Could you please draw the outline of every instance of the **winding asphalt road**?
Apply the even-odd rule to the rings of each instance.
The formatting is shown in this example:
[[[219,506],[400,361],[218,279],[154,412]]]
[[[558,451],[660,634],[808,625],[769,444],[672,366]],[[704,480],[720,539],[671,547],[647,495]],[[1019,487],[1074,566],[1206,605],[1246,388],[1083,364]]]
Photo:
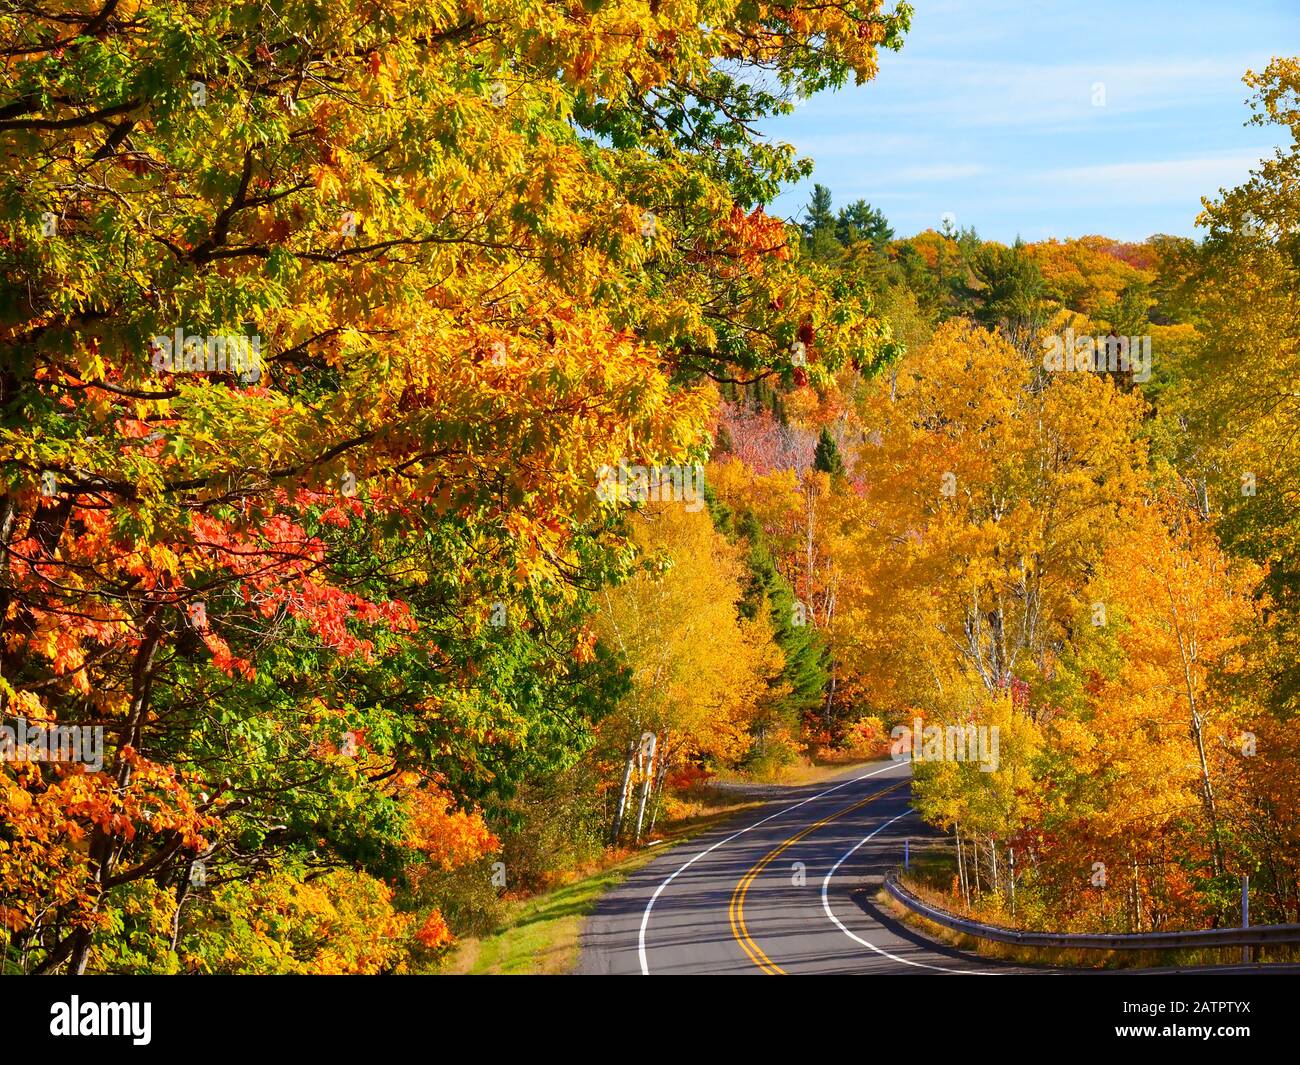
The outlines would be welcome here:
[[[605,896],[585,924],[578,972],[582,974],[921,974],[985,975],[1036,970],[976,958],[934,943],[882,912],[872,901],[885,870],[902,862],[903,840],[929,834],[910,808],[911,763],[882,762],[861,766],[822,784],[784,790],[789,793],[713,831],[665,852]]]

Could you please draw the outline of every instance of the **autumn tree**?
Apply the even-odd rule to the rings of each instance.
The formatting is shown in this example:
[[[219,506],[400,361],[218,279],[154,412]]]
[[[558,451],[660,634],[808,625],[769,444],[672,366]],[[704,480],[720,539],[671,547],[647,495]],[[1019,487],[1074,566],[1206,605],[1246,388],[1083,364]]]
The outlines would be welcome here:
[[[1195,311],[1198,342],[1187,347],[1168,404],[1172,433],[1179,434],[1180,453],[1187,459],[1189,495],[1196,495],[1204,512],[1213,515],[1230,548],[1268,567],[1267,586],[1279,622],[1289,634],[1300,629],[1300,572],[1295,565],[1298,524],[1295,518],[1296,489],[1300,482],[1300,458],[1295,431],[1300,419],[1294,383],[1300,362],[1296,324],[1300,317],[1297,299],[1300,258],[1295,239],[1300,204],[1294,191],[1300,168],[1300,61],[1277,57],[1263,71],[1247,74],[1246,83],[1256,91],[1254,123],[1280,127],[1292,142],[1261,162],[1248,181],[1207,204],[1200,221],[1208,231],[1202,247],[1182,250],[1170,264],[1181,284],[1180,298]],[[1287,717],[1300,705],[1300,667],[1284,655],[1272,668],[1273,706]]]
[[[605,654],[584,622],[593,588],[628,565],[631,553],[594,487],[602,464],[685,461],[703,446],[712,415],[702,376],[792,377],[795,340],[809,350],[801,375],[816,383],[850,361],[872,363],[883,335],[863,292],[799,260],[782,225],[757,206],[806,167],[752,133],[754,120],[787,107],[789,96],[874,75],[877,47],[897,47],[909,15],[871,2],[774,9],[734,4],[666,9],[630,0],[589,12],[508,0],[453,11],[444,4],[342,4],[151,3],[33,5],[0,14],[0,330],[0,457],[0,711],[5,719],[105,729],[104,772],[30,762],[0,767],[4,820],[0,891],[9,950],[31,972],[165,965],[159,956],[111,957],[129,909],[182,951],[190,913],[231,900],[308,898],[296,885],[344,867],[400,882],[420,855],[407,830],[419,791],[469,810],[506,792],[525,775],[576,759],[617,693]],[[360,907],[335,916],[313,895],[322,930],[362,919]]]
[[[754,724],[770,702],[782,694],[776,683],[783,663],[765,616],[746,618],[739,609],[745,569],[739,551],[715,530],[707,511],[689,509],[679,501],[649,505],[632,519],[634,538],[644,559],[628,581],[604,590],[596,625],[630,674],[631,692],[599,729],[606,759],[621,770],[610,836],[617,842],[631,821],[630,836],[639,843],[645,827],[647,805],[660,789],[670,765],[694,758],[721,767],[737,765],[752,745]]]

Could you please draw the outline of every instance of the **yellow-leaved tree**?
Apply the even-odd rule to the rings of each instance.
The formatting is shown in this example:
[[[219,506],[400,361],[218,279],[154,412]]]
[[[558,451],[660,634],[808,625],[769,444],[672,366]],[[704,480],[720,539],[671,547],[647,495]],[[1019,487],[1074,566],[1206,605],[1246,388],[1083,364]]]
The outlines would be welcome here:
[[[606,642],[619,654],[628,671],[631,689],[616,711],[600,725],[597,754],[606,764],[623,766],[611,833],[616,842],[623,833],[634,794],[638,795],[633,839],[640,840],[652,797],[656,807],[668,768],[688,757],[724,766],[736,764],[750,750],[750,726],[767,701],[782,695],[777,679],[784,661],[765,618],[746,619],[739,611],[744,571],[737,549],[715,530],[707,512],[676,503],[650,504],[630,518],[631,535],[644,556],[641,566],[626,582],[603,592],[596,625]]]

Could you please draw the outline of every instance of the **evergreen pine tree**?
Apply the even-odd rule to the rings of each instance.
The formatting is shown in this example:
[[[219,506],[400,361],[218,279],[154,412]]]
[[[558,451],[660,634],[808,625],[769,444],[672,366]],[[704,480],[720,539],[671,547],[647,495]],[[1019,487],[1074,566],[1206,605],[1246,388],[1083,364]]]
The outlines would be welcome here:
[[[822,427],[814,454],[813,465],[815,469],[833,476],[842,476],[845,472],[845,468],[841,454],[835,441],[827,427]]]

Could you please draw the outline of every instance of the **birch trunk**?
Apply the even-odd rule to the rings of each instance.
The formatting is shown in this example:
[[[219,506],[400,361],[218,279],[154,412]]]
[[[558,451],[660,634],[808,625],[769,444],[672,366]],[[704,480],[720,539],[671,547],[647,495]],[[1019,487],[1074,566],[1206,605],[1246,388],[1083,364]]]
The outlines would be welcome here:
[[[637,749],[636,741],[630,741],[628,745],[624,772],[611,835],[611,844],[617,845],[621,834]]]
[[[959,825],[954,824],[954,832],[956,841],[959,885],[965,903],[969,908],[970,902],[969,891],[964,861],[962,842]]]
[[[656,733],[655,743],[649,761],[649,765],[643,767],[643,775],[634,840],[635,844],[639,845],[641,841],[645,812],[654,776],[659,759],[658,754],[658,739]]]
[[[660,757],[656,781],[654,787],[654,796],[651,806],[651,816],[649,825],[647,829],[647,835],[653,834],[658,814],[661,804],[668,763],[666,755]]]

